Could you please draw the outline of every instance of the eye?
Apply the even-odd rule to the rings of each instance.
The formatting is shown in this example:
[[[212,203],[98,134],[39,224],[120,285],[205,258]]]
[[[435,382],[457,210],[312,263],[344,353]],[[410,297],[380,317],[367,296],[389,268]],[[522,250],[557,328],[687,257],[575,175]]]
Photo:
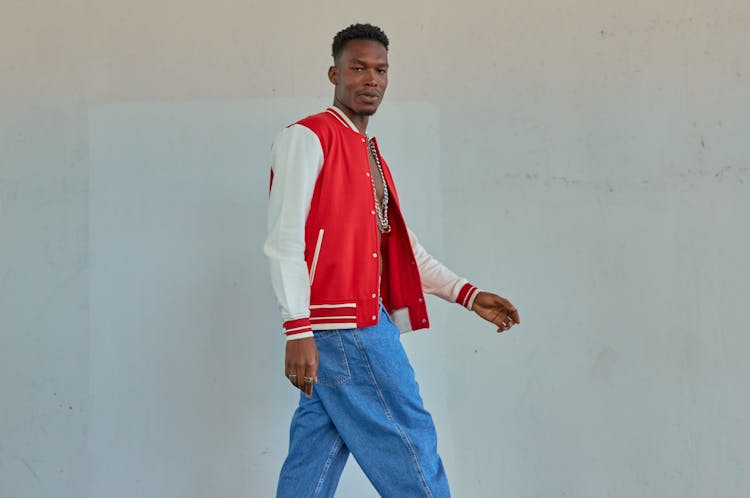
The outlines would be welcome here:
[[[361,67],[352,67],[352,70],[356,72],[359,72],[363,70],[363,68]]]
[[[387,70],[385,69],[378,69],[378,73],[382,74],[386,74]]]

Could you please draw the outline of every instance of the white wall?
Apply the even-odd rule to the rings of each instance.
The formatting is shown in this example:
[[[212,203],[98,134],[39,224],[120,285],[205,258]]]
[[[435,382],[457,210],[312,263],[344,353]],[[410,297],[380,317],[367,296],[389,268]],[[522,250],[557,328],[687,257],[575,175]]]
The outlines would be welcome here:
[[[404,337],[438,432],[454,495],[464,497],[742,497],[748,494],[750,371],[743,357],[750,344],[743,313],[750,290],[750,145],[749,5],[741,1],[569,2],[386,2],[376,5],[351,2],[186,5],[180,2],[105,4],[27,2],[4,5],[0,26],[0,388],[0,497],[156,497],[271,496],[285,449],[289,418],[296,398],[281,376],[283,344],[260,245],[266,196],[268,144],[279,127],[330,102],[331,88],[325,79],[331,35],[359,19],[380,24],[391,37],[391,87],[373,125],[395,175],[407,217],[428,248],[459,273],[512,299],[521,311],[522,325],[501,336],[458,307],[430,299],[433,330]],[[352,460],[342,481],[339,496],[376,496]]]

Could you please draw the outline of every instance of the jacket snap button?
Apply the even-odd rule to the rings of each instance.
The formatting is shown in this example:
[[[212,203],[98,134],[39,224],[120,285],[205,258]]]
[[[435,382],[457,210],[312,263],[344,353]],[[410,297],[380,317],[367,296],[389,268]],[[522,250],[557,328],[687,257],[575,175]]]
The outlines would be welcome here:
[[[372,320],[376,320],[377,316],[376,318],[376,315],[373,315],[372,318]]]
[[[422,319],[422,323],[426,323],[427,320],[424,318]]]
[[[376,298],[377,297],[376,293],[374,293],[370,296],[373,298]]]
[[[368,173],[367,171],[366,176],[368,176],[369,178],[370,174],[369,171]]]
[[[373,258],[377,258],[377,253],[373,252],[372,255]]]
[[[422,303],[423,302],[423,298],[420,298],[419,297],[418,302]]]

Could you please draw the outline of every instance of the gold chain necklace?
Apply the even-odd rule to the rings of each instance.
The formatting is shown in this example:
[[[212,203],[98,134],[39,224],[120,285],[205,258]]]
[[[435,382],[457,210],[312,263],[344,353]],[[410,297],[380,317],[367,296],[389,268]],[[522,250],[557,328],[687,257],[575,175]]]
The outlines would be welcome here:
[[[375,208],[377,216],[378,226],[380,233],[390,233],[391,229],[388,219],[388,201],[389,197],[387,184],[384,175],[383,171],[374,143],[372,139],[368,139],[369,150],[374,159],[382,180],[384,193],[382,204],[382,208],[378,200],[374,179],[371,174],[375,204]]]

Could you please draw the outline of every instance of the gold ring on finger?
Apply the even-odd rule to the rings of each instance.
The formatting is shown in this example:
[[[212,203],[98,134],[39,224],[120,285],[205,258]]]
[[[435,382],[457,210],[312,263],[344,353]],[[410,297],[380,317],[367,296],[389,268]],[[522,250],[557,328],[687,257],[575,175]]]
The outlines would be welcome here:
[[[314,379],[315,378],[311,377],[306,376],[303,378],[305,383],[312,383]]]

